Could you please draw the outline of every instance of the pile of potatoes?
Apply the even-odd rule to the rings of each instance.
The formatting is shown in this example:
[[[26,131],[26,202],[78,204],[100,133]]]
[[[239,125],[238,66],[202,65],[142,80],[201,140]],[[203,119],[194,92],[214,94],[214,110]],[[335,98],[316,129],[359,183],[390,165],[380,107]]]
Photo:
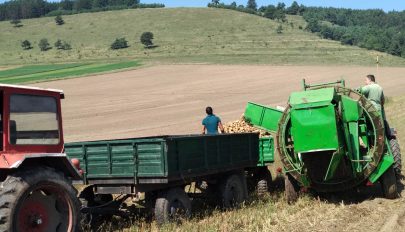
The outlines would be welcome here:
[[[245,120],[243,116],[238,120],[229,122],[223,125],[224,127],[225,133],[243,133],[250,132],[259,133],[259,137],[263,137],[271,135],[267,131],[259,129],[255,127],[249,123],[245,121]]]

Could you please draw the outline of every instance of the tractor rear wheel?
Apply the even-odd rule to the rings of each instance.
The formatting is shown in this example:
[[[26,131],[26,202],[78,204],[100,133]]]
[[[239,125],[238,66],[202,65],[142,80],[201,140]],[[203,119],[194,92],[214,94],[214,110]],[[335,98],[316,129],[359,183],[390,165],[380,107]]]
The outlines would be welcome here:
[[[394,199],[400,196],[399,195],[397,188],[397,182],[395,172],[393,166],[390,166],[386,171],[380,178],[380,182],[382,186],[382,190],[385,198],[390,199]]]
[[[20,171],[10,175],[6,179],[0,186],[0,232],[10,231],[19,232],[32,231],[45,232],[49,231],[64,232],[73,232],[78,230],[80,221],[79,202],[76,196],[76,191],[63,174],[47,167],[41,167]]]
[[[398,141],[395,139],[391,139],[390,142],[391,149],[394,159],[395,162],[394,162],[393,166],[396,176],[399,177],[401,173],[402,165],[401,155],[400,148]]]
[[[285,195],[286,199],[289,204],[294,203],[296,202],[299,196],[299,187],[295,180],[291,175],[287,173],[285,176]]]

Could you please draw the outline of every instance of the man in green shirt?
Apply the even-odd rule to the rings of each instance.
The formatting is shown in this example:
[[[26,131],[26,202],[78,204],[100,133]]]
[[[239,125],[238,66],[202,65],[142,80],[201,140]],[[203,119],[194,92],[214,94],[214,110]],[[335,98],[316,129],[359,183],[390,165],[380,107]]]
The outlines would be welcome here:
[[[385,120],[384,103],[385,102],[384,95],[382,87],[375,82],[375,76],[370,74],[366,76],[365,81],[366,85],[360,88],[360,92],[369,100],[370,100],[377,110],[379,110],[384,121]]]

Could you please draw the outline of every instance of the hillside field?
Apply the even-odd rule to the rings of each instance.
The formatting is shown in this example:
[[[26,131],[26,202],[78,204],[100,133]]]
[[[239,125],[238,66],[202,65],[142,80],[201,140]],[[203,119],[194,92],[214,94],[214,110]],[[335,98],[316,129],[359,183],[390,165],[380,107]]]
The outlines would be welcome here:
[[[257,16],[229,10],[208,8],[169,8],[167,9],[134,9],[63,16],[65,24],[61,26],[56,25],[53,17],[46,17],[35,19],[22,20],[23,27],[15,28],[7,21],[0,22],[0,66],[40,63],[45,64],[54,63],[91,61],[101,62],[128,59],[135,59],[153,63],[195,63],[226,64],[276,64],[289,65],[293,64],[306,65],[374,65],[378,54],[381,66],[405,66],[405,59],[352,46],[344,46],[335,41],[322,39],[315,35],[299,28],[305,28],[306,22],[299,16],[288,16],[288,22],[283,23]],[[38,43],[41,38],[47,38],[51,45],[59,39],[69,42],[72,46],[72,50],[65,51],[54,49],[44,52],[39,52]],[[140,35],[146,31],[150,31],[154,33],[156,49],[144,49],[140,41]],[[124,37],[128,40],[130,47],[125,49],[111,51],[110,46],[114,39]],[[30,50],[23,50],[20,42],[26,39],[30,40],[34,48]],[[283,28],[282,33],[278,34],[275,30],[280,24]]]

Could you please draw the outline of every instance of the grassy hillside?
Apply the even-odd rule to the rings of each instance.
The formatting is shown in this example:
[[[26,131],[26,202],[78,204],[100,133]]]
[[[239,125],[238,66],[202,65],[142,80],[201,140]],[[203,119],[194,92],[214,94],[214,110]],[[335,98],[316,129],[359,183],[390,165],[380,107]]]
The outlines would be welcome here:
[[[137,9],[83,14],[64,16],[65,24],[61,26],[56,25],[53,17],[46,17],[37,19],[23,20],[23,27],[15,28],[7,21],[0,23],[0,65],[42,63],[71,62],[97,60],[124,60],[128,58],[154,62],[175,63],[185,63],[264,64],[318,64],[333,65],[337,64],[364,65],[373,65],[378,54],[383,65],[390,66],[405,66],[405,59],[395,57],[385,54],[349,46],[343,46],[338,42],[320,39],[315,35],[300,29],[299,26],[305,28],[305,21],[300,16],[290,16],[287,23],[282,24],[283,32],[277,35],[278,22],[257,16],[224,9],[200,8],[173,8],[171,9]],[[73,49],[69,51],[62,51],[54,49],[41,53],[38,48],[38,43],[41,38],[47,38],[52,45],[58,39],[66,40],[71,43]],[[143,31],[152,31],[155,36],[155,44],[160,47],[147,50],[140,44],[139,38]],[[109,46],[116,37],[125,37],[129,42],[130,48],[115,51],[110,51]],[[20,47],[21,40],[29,39],[35,48],[25,51]]]

